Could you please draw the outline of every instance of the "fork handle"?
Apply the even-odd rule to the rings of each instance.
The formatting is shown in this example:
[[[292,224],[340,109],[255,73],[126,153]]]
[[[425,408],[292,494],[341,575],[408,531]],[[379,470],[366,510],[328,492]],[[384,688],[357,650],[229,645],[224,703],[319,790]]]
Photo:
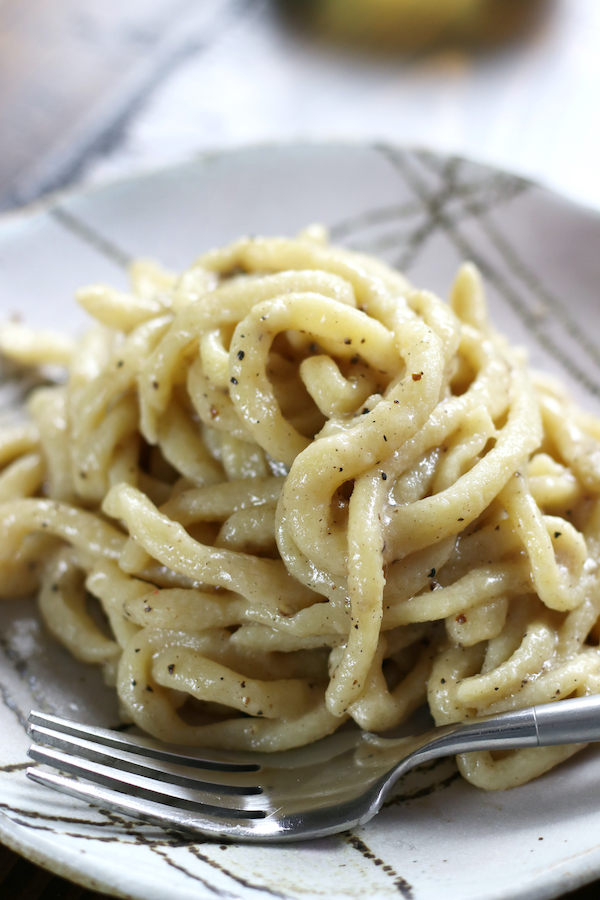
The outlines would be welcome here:
[[[448,754],[485,750],[498,750],[600,741],[600,695],[565,700],[465,722],[440,728],[432,740],[421,752],[424,756],[431,757]]]
[[[573,698],[531,708],[535,714],[539,746],[556,745],[600,741],[600,696],[592,696],[588,697]]]

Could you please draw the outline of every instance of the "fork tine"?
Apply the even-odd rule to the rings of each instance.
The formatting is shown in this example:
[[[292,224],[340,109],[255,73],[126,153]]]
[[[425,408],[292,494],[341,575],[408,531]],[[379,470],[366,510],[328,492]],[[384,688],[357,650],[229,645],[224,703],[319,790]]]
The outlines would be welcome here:
[[[223,816],[249,818],[264,817],[267,813],[264,807],[270,805],[258,794],[220,794],[220,785],[209,785],[209,790],[205,792],[203,783],[199,783],[193,788],[185,788],[177,785],[163,783],[161,771],[154,772],[154,778],[123,772],[108,765],[78,758],[49,747],[40,747],[33,745],[27,752],[34,760],[65,772],[80,776],[110,789],[184,810],[201,813],[206,816]]]
[[[255,773],[209,770],[212,777],[210,781],[202,781],[186,765],[142,757],[137,746],[132,753],[130,748],[125,749],[109,748],[85,739],[32,724],[28,730],[31,737],[36,742],[76,756],[141,776],[152,778],[160,777],[161,781],[195,790],[203,790],[207,792],[242,794],[255,794],[262,793],[262,789],[256,783]],[[29,755],[38,759],[39,751],[33,746]]]
[[[169,745],[159,745],[151,739],[133,735],[123,735],[117,732],[95,726],[84,725],[70,720],[36,711],[32,711],[28,717],[29,726],[46,728],[61,734],[90,740],[108,747],[124,750],[166,762],[214,771],[251,772],[259,771],[260,765],[254,762],[230,761],[219,754],[204,750],[201,757],[190,752],[190,748],[175,748],[167,749]]]
[[[254,818],[231,820],[230,814],[222,818],[218,816],[203,815],[201,810],[194,814],[188,811],[164,805],[160,803],[134,796],[129,796],[100,785],[82,782],[70,777],[30,767],[27,771],[28,777],[35,782],[96,806],[170,830],[195,835],[201,834],[219,838],[234,838],[249,839],[254,831],[259,829],[262,822],[269,822],[264,813],[260,812],[260,817]],[[265,830],[267,834],[272,830],[267,824]]]

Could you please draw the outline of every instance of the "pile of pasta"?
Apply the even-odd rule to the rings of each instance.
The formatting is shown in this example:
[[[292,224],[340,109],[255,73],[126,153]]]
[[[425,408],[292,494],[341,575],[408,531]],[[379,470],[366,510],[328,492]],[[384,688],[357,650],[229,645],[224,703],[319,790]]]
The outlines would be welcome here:
[[[28,404],[31,421],[5,430],[0,439],[0,591],[8,598],[38,593],[40,613],[51,633],[80,660],[103,666],[106,679],[117,690],[123,717],[158,738],[181,744],[244,750],[280,750],[316,741],[351,718],[363,729],[380,732],[396,727],[426,701],[439,724],[600,691],[599,615],[600,501],[600,422],[577,409],[558,383],[530,374],[525,361],[489,324],[479,273],[468,263],[459,270],[448,305],[372,257],[328,246],[324,231],[312,226],[295,239],[249,238],[207,253],[177,278],[150,261],[133,264],[129,293],[99,285],[81,289],[77,298],[97,323],[79,340],[7,323],[0,336],[3,353],[21,365],[64,367],[65,376],[32,392]],[[460,771],[470,781],[489,790],[524,783],[580,749],[572,746],[460,756]]]

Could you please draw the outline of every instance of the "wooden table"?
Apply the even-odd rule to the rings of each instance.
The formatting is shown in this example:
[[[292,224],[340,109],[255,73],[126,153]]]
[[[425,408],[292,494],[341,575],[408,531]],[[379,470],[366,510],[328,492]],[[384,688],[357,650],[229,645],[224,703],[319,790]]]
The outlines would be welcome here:
[[[60,877],[55,876],[48,871],[37,866],[16,854],[0,844],[0,895],[7,900],[99,900],[107,895],[89,891]]]

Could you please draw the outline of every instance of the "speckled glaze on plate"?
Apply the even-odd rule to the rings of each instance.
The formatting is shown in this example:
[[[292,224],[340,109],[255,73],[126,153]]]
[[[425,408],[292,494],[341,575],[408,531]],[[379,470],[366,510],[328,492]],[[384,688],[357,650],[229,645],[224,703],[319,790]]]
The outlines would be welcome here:
[[[314,220],[329,225],[333,240],[376,254],[405,270],[414,283],[447,296],[457,264],[466,257],[479,264],[487,284],[492,318],[513,340],[527,346],[532,363],[564,379],[589,409],[600,412],[600,217],[518,178],[456,158],[383,146],[304,145],[255,148],[205,156],[185,165],[82,194],[59,198],[50,206],[0,220],[0,318],[13,314],[38,327],[60,327],[76,333],[86,320],[72,303],[74,289],[100,279],[124,287],[126,262],[135,256],[152,256],[179,270],[201,252],[245,233],[292,234]],[[554,897],[600,876],[600,748],[591,748],[536,782],[502,794],[484,794],[461,781],[450,759],[406,775],[380,815],[365,827],[332,838],[289,846],[250,846],[188,841],[98,810],[35,785],[27,780],[25,718],[31,707],[109,726],[118,724],[115,699],[95,670],[78,664],[44,634],[32,600],[0,604],[0,839],[29,858],[86,886],[137,900],[251,900],[260,896],[296,900],[306,897],[435,900],[534,900]],[[0,423],[21,415],[21,401],[30,384],[5,371],[0,386]]]

